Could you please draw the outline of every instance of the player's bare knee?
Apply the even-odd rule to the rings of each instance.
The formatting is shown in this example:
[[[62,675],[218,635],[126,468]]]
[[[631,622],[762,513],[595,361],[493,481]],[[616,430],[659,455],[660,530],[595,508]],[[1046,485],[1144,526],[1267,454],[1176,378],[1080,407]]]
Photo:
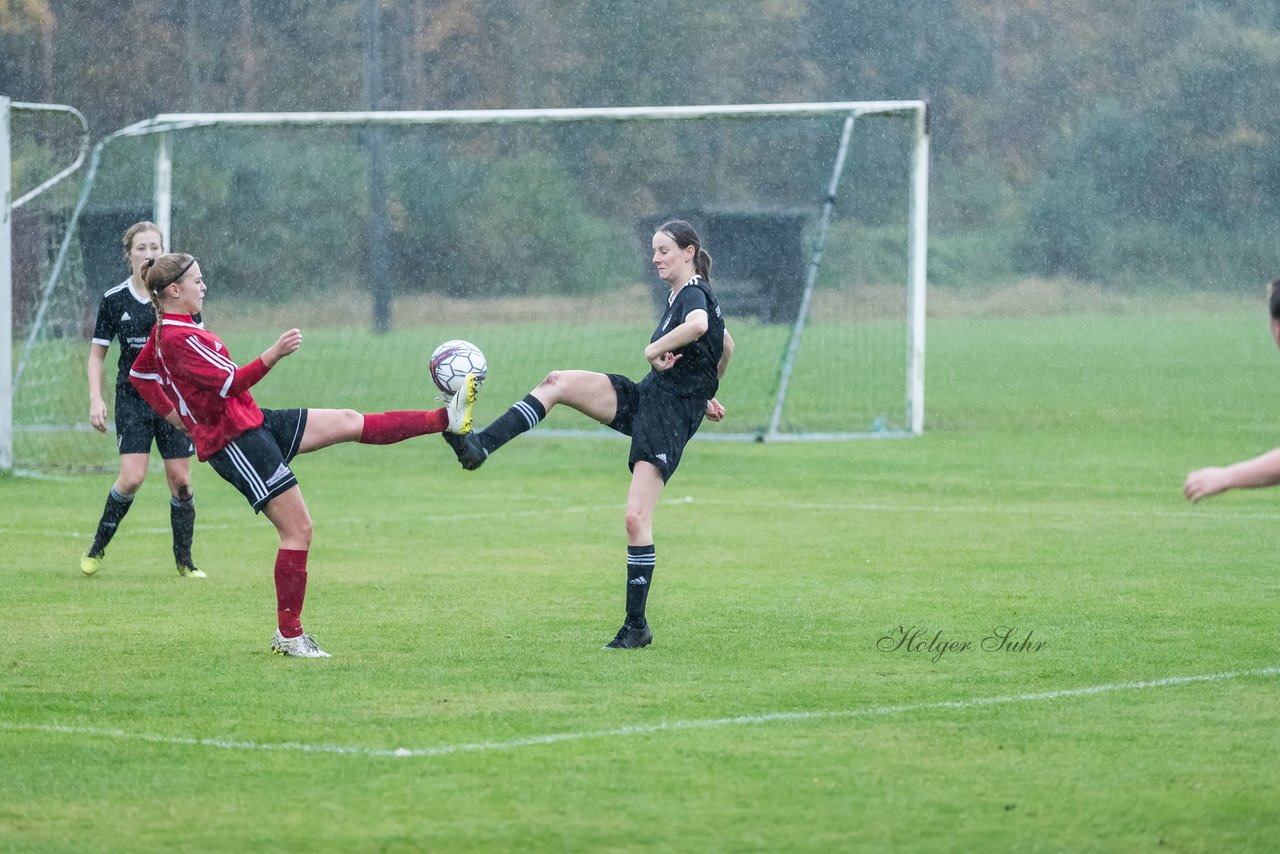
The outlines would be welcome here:
[[[124,496],[133,496],[138,492],[145,478],[145,472],[137,476],[122,474],[118,479],[115,485],[116,491]]]
[[[312,521],[308,514],[291,525],[288,534],[288,539],[292,542],[296,544],[298,548],[305,550],[310,548],[313,530]]]
[[[632,540],[636,539],[645,532],[649,523],[649,514],[644,511],[628,509],[625,516],[625,525],[628,538]]]
[[[563,371],[552,371],[546,375],[537,388],[554,393],[558,393],[563,387],[564,383]]]
[[[351,409],[339,410],[341,418],[341,423],[344,433],[351,435],[357,438],[361,435],[364,425],[364,414]]]

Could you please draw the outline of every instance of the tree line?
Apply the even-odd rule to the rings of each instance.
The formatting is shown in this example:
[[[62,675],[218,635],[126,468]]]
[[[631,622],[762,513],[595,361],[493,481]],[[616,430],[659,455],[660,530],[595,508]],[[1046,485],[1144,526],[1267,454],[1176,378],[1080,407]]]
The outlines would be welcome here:
[[[1063,275],[1104,281],[1181,280],[1208,286],[1254,285],[1274,267],[1275,201],[1280,182],[1280,6],[1241,0],[1150,0],[1141,4],[1080,0],[937,0],[903,4],[869,0],[713,0],[701,4],[588,0],[0,0],[0,92],[14,99],[68,103],[81,108],[98,134],[164,111],[363,110],[374,98],[381,109],[443,109],[736,103],[927,98],[932,112],[931,238],[942,251],[953,238],[960,279],[1026,275]],[[367,48],[375,25],[380,46],[381,84],[371,91]]]

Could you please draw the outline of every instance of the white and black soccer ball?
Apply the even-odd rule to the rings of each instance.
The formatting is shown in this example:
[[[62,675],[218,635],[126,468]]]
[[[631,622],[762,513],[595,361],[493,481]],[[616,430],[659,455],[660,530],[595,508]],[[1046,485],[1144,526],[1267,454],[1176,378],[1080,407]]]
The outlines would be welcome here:
[[[433,380],[438,389],[446,395],[454,395],[462,386],[467,374],[475,374],[477,378],[477,385],[484,380],[487,374],[487,361],[480,349],[468,341],[455,339],[444,342],[430,356],[430,371]]]

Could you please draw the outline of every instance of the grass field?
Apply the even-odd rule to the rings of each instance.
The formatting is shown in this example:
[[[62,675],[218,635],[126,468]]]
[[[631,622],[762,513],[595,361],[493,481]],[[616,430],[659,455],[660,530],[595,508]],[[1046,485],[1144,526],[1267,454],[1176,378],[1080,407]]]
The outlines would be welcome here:
[[[334,658],[316,662],[271,657],[273,530],[206,466],[197,467],[197,558],[211,578],[184,582],[171,569],[163,477],[153,473],[94,580],[76,569],[111,476],[0,480],[0,851],[312,851],[1273,850],[1280,833],[1280,660],[1278,640],[1280,493],[1233,493],[1193,508],[1179,494],[1189,468],[1251,456],[1278,444],[1280,360],[1257,310],[1206,311],[1156,303],[1116,313],[940,319],[930,324],[926,436],[912,440],[770,445],[695,442],[657,514],[658,564],[649,608],[655,645],[631,654],[600,651],[623,617],[625,445],[613,440],[523,439],[467,474],[435,437],[386,448],[343,446],[295,462],[316,525],[305,623]],[[491,420],[510,400],[483,397],[478,418]],[[267,404],[283,390],[273,374],[257,396]]]

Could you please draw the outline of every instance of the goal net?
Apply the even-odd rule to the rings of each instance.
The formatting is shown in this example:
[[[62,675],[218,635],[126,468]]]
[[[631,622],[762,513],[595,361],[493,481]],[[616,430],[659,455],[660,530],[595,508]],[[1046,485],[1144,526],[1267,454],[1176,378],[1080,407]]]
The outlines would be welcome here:
[[[254,393],[264,406],[343,406],[370,411],[432,405],[427,355],[444,339],[467,338],[485,351],[490,369],[476,414],[486,424],[554,369],[580,368],[641,377],[649,368],[642,355],[669,291],[649,264],[652,231],[666,219],[689,219],[714,259],[712,282],[738,348],[718,397],[728,410],[724,422],[704,424],[699,438],[765,440],[913,435],[923,428],[924,247],[928,136],[922,101],[684,107],[298,114],[165,114],[123,129],[98,143],[75,204],[46,203],[42,216],[75,229],[47,263],[35,305],[15,306],[15,343],[21,375],[13,396],[16,465],[30,470],[114,466],[114,443],[87,430],[85,324],[103,291],[128,277],[119,237],[132,221],[151,218],[168,234],[168,247],[198,257],[208,285],[203,318],[245,363],[293,325],[306,331],[305,355]],[[535,434],[612,435],[573,412],[555,410]],[[110,393],[118,344],[111,345],[105,388]]]

